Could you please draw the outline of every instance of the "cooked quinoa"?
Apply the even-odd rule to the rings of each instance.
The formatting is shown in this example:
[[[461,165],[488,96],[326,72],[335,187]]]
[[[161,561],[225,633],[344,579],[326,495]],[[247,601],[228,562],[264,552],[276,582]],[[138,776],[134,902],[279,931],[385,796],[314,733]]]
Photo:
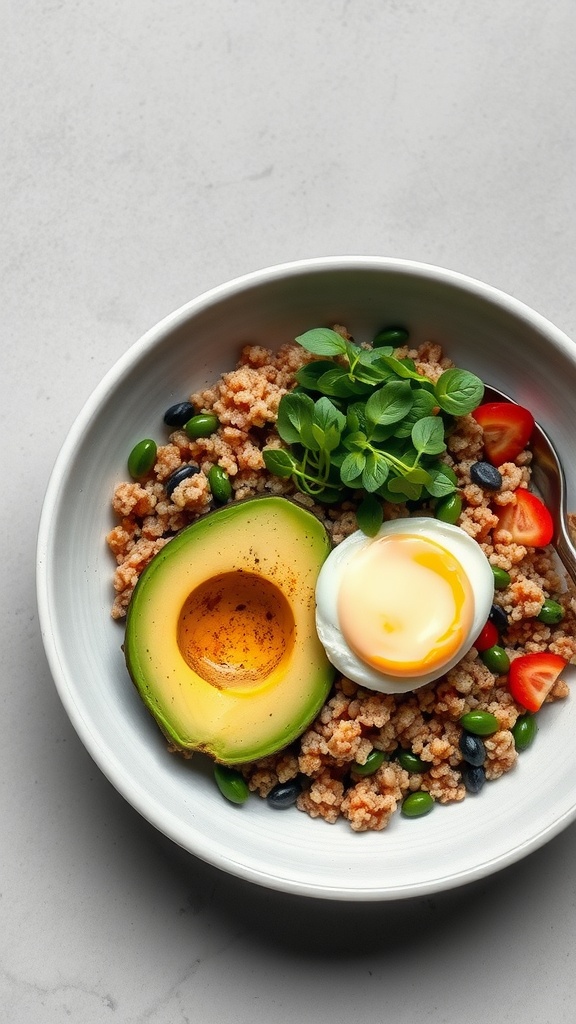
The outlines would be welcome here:
[[[292,747],[241,768],[251,790],[265,799],[278,784],[299,778],[304,784],[296,805],[300,810],[331,823],[343,817],[355,832],[384,829],[406,795],[422,789],[440,803],[460,802],[468,794],[462,778],[461,715],[473,710],[490,711],[498,721],[498,731],[484,739],[486,780],[495,780],[515,766],[517,755],[512,729],[525,710],[513,701],[504,677],[493,674],[473,647],[456,666],[436,681],[407,694],[386,694],[369,691],[341,676],[337,678],[328,699],[315,720]],[[271,476],[264,466],[262,448],[283,446],[275,428],[279,399],[294,387],[297,369],[314,358],[296,343],[288,343],[275,353],[258,345],[244,346],[237,366],[210,387],[189,396],[197,412],[216,414],[219,428],[208,437],[191,440],[183,430],[175,430],[157,450],[156,463],[144,482],[120,482],[111,501],[118,523],[106,538],[115,558],[113,618],[122,620],[141,571],[174,534],[210,510],[213,501],[207,475],[213,465],[220,465],[230,477],[234,501],[262,494],[286,495],[310,509],[324,524],[335,546],[357,529],[354,505],[348,501],[337,507],[320,506],[298,491],[292,481]],[[494,600],[505,612],[509,623],[500,640],[511,661],[522,654],[547,651],[576,661],[576,599],[571,585],[559,571],[553,548],[535,549],[512,543],[510,534],[499,528],[494,508],[514,502],[514,491],[530,484],[532,455],[527,448],[515,461],[498,466],[503,482],[500,491],[486,491],[471,481],[470,467],[483,457],[483,430],[471,415],[460,417],[448,439],[445,460],[456,474],[463,508],[457,524],[478,543],[492,564],[510,573],[507,589],[496,591]],[[418,371],[435,381],[452,363],[432,341],[415,349],[405,346],[394,354],[414,359]],[[400,748],[416,754],[428,767],[424,772],[408,772],[395,760],[385,760],[374,774],[363,777],[357,770],[375,749],[389,756]],[[554,598],[565,610],[560,625],[548,626],[536,619],[546,598]],[[201,471],[180,483],[169,498],[164,483],[181,465],[194,461]],[[384,503],[384,520],[411,515],[406,505]],[[554,701],[568,697],[568,685],[559,678],[546,699]],[[348,337],[345,327],[334,328]]]

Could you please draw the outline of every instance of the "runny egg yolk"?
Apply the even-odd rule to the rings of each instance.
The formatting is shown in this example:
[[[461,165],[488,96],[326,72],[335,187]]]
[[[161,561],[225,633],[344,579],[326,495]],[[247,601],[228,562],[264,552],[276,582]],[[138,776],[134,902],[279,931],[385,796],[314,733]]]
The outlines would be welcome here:
[[[344,569],[338,600],[338,617],[341,631],[350,648],[368,665],[402,678],[440,668],[447,663],[466,639],[474,617],[474,598],[470,582],[460,563],[448,549],[426,536],[394,533],[380,537],[357,554]]]

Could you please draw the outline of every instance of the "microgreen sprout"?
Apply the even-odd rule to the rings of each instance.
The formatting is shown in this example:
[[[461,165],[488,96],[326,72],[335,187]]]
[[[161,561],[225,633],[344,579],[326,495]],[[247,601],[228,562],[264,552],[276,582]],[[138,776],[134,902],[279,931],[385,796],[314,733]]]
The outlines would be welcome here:
[[[375,535],[382,522],[382,500],[398,503],[442,498],[456,491],[456,476],[441,456],[446,452],[446,435],[453,417],[469,413],[481,403],[484,387],[482,381],[469,371],[452,368],[443,372],[435,383],[419,373],[412,359],[397,358],[390,346],[364,349],[327,327],[310,330],[295,340],[306,350],[319,358],[304,365],[296,374],[297,387],[280,399],[276,428],[281,439],[288,447],[264,448],[263,455],[267,469],[276,476],[293,479],[299,490],[324,504],[334,504],[354,495],[358,498],[357,517],[359,526],[367,535]]]

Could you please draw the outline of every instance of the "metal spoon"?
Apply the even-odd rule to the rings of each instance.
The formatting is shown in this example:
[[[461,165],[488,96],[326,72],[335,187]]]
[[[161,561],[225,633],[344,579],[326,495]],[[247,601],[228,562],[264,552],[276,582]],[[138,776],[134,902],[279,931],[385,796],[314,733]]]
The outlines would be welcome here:
[[[536,423],[530,441],[533,454],[532,479],[544,502],[552,515],[554,526],[554,535],[553,542],[558,555],[571,579],[576,585],[576,548],[568,530],[568,517],[565,475],[557,453],[547,433]],[[515,401],[506,394],[491,386],[485,386],[484,401]]]

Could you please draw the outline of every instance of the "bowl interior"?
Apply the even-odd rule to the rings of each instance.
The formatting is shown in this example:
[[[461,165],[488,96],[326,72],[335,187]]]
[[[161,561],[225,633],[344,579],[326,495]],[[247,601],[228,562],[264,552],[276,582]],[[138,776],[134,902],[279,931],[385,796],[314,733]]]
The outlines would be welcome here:
[[[344,323],[358,340],[369,340],[381,326],[397,322],[409,327],[413,343],[437,340],[452,359],[527,405],[556,442],[566,469],[571,507],[576,508],[576,476],[570,464],[570,441],[576,380],[576,356],[569,340],[537,314],[486,286],[440,269],[393,260],[336,258],[290,265],[251,275],[191,302],[154,328],[117,363],[96,390],[67,437],[51,478],[43,510],[38,549],[38,596],[44,642],[60,697],[84,744],[109,779],[143,816],[185,849],[223,869],[266,886],[325,898],[386,899],[420,894],[454,886],[492,872],[542,844],[574,818],[573,776],[576,756],[556,757],[557,750],[573,751],[576,711],[571,700],[543,710],[537,743],[522,755],[514,771],[461,804],[437,808],[428,818],[409,822],[397,816],[385,832],[356,835],[344,824],[326,825],[293,810],[278,813],[256,798],[240,809],[225,803],[214,787],[209,769],[200,758],[188,762],[167,754],[164,742],[128,679],[122,654],[123,628],[110,618],[113,561],[103,538],[113,524],[109,503],[115,484],[126,477],[126,455],[142,436],[165,437],[162,419],[165,408],[234,366],[240,347],[251,342],[274,348],[315,325]]]

